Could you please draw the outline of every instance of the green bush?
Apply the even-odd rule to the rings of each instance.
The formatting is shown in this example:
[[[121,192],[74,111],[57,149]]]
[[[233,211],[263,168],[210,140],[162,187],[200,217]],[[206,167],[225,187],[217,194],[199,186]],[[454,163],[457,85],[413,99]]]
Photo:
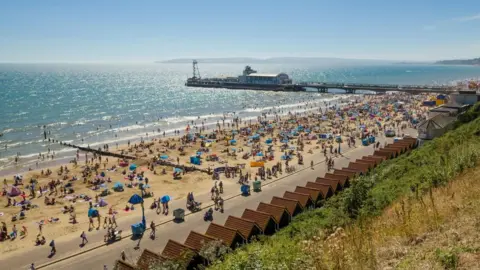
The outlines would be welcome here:
[[[456,269],[458,265],[459,258],[457,252],[454,250],[444,250],[437,248],[435,252],[436,257],[439,262],[440,262],[445,269]]]
[[[336,227],[342,227],[359,219],[364,219],[380,215],[385,208],[400,197],[420,194],[429,190],[433,187],[444,185],[464,170],[476,166],[480,156],[480,140],[476,134],[480,129],[480,118],[472,119],[480,114],[480,107],[478,104],[467,112],[468,122],[417,149],[394,160],[389,160],[381,164],[372,174],[361,177],[354,182],[350,188],[326,201],[324,207],[303,213],[294,218],[291,224],[273,236],[265,239],[261,242],[256,242],[246,245],[227,255],[222,262],[218,261],[209,268],[221,270],[226,269],[310,269],[315,268],[315,261],[306,255],[302,248],[303,241],[311,239],[314,235],[318,235],[320,229],[332,230]],[[449,266],[454,257],[443,256]]]

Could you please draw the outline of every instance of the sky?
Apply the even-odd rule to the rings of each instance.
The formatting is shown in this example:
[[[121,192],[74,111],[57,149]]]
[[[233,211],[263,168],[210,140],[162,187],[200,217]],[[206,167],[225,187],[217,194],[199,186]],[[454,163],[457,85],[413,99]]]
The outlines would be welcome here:
[[[59,0],[0,0],[0,62],[150,62],[177,58],[270,57],[327,57],[416,61],[480,57],[480,0],[305,0],[240,0],[155,0],[94,0],[71,1]]]

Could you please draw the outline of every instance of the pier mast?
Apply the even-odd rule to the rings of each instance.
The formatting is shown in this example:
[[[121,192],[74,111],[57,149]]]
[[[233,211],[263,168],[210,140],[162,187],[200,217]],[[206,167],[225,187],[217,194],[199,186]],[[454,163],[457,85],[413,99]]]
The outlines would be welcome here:
[[[198,68],[198,64],[197,60],[193,60],[193,77],[191,78],[196,79],[201,79],[200,73]]]

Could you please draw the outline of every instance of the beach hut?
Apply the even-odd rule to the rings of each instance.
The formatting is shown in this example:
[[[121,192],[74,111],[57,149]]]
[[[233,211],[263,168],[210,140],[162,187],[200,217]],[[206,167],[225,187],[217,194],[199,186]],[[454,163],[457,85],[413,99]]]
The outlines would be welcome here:
[[[233,249],[245,243],[246,241],[245,237],[236,229],[220,225],[212,222],[209,226],[205,234],[211,237],[221,240],[227,246]]]
[[[187,269],[194,269],[198,264],[202,264],[203,262],[195,251],[194,248],[187,246],[175,241],[170,239],[167,243],[161,255],[167,258],[172,259],[177,259],[181,258],[188,262]]]
[[[198,252],[202,249],[204,245],[216,239],[212,237],[204,234],[203,234],[193,231],[191,231],[186,240],[184,244],[187,246],[191,247],[197,252]]]
[[[308,194],[311,196],[314,203],[318,203],[317,202],[322,200],[323,199],[323,195],[321,191],[321,190],[314,188],[309,188],[305,187],[297,186],[295,190],[295,192],[299,193]]]
[[[238,230],[245,238],[245,239],[249,240],[256,235],[261,234],[262,232],[261,228],[259,226],[255,221],[243,218],[241,218],[233,216],[229,216],[225,222],[225,226],[228,227]]]
[[[311,181],[307,182],[305,186],[308,188],[312,188],[320,190],[322,194],[323,198],[325,198],[326,199],[330,197],[334,194],[329,184],[320,183],[316,182],[309,182]]]
[[[121,260],[117,260],[115,263],[114,269],[119,270],[137,270],[137,267],[126,262]]]
[[[314,206],[314,202],[310,195],[307,193],[299,193],[295,192],[285,191],[283,197],[284,198],[286,199],[297,200],[300,204],[303,209],[308,208],[313,208]]]
[[[149,270],[152,265],[157,264],[158,264],[167,260],[167,258],[163,256],[148,249],[144,249],[144,250],[139,258],[137,262],[137,269],[140,270]]]
[[[338,191],[342,190],[342,186],[339,180],[336,179],[326,178],[317,177],[315,181],[316,183],[325,184],[329,185],[333,193],[337,193]],[[323,192],[322,195],[323,197]],[[324,198],[325,200],[325,197]]]
[[[274,216],[272,214],[260,211],[257,211],[249,209],[245,209],[241,217],[245,219],[254,221],[260,228],[265,235],[271,235],[275,233],[277,226],[278,228],[278,223]]]
[[[291,220],[291,216],[286,207],[284,206],[275,205],[266,203],[260,202],[258,208],[257,206],[257,211],[271,214],[275,219],[277,221],[279,228],[282,228],[289,224]]]
[[[294,216],[302,212],[303,211],[303,207],[301,205],[298,200],[288,199],[275,196],[271,198],[272,199],[270,203],[274,205],[277,205],[286,207],[291,215]]]
[[[348,187],[349,187],[350,177],[347,175],[336,173],[326,173],[324,177],[324,178],[329,179],[333,179],[341,181],[339,182],[342,188],[342,189]]]

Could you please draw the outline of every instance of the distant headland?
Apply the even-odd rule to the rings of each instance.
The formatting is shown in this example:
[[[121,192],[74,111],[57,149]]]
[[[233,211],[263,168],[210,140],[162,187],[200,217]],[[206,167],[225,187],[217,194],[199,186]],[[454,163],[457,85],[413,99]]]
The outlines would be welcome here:
[[[261,58],[236,57],[232,58],[199,58],[195,59],[200,63],[221,64],[287,64],[319,64],[323,63],[344,64],[354,63],[365,64],[375,63],[380,64],[392,63],[396,61],[384,60],[356,59],[337,58],[319,57],[278,57],[261,59]],[[173,59],[161,61],[157,61],[154,63],[182,64],[192,64],[192,58],[182,58],[178,59]]]
[[[464,60],[460,59],[456,60],[447,60],[437,61],[436,64],[449,65],[480,65],[480,58],[475,58],[473,59],[468,59]]]

